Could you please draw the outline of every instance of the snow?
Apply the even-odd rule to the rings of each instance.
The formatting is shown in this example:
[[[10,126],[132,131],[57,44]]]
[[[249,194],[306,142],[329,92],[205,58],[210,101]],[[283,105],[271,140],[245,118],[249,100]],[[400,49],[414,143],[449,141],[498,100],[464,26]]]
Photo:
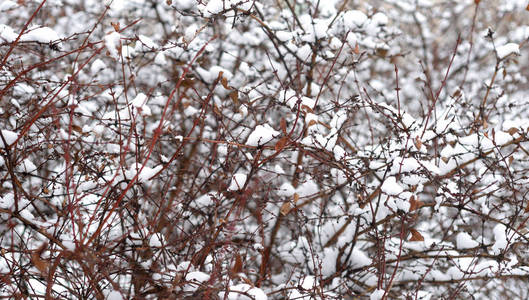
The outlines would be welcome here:
[[[122,36],[117,32],[115,31],[111,33],[106,35],[104,39],[105,43],[105,45],[110,54],[110,56],[114,58],[115,59],[119,59],[119,55],[118,50],[121,46],[120,40]]]
[[[140,93],[132,100],[131,104],[138,109],[139,113],[145,116],[149,116],[153,113],[151,113],[151,109],[146,105],[147,97],[145,94],[141,93]]]
[[[254,287],[248,284],[238,284],[229,287],[229,292],[225,293],[226,292],[220,292],[219,295],[220,299],[235,300],[268,300],[266,293],[262,290],[260,288]],[[244,294],[249,294],[247,295]]]
[[[18,137],[18,134],[12,131],[6,130],[2,130],[1,133],[3,136],[3,140],[1,137],[0,139],[0,147],[5,149],[4,138],[8,146],[14,143]]]
[[[152,234],[149,240],[149,246],[152,247],[162,247],[162,241],[161,236],[160,236],[157,234]]]
[[[472,239],[472,238],[468,233],[464,232],[461,232],[457,235],[456,240],[456,244],[458,249],[468,249],[475,248],[479,246],[478,242]]]
[[[506,233],[506,229],[505,225],[501,224],[497,224],[494,228],[493,230],[494,238],[495,242],[492,247],[492,250],[495,255],[499,254],[506,249],[508,243]]]
[[[498,47],[497,46],[496,52],[499,59],[503,59],[512,54],[520,55],[519,45],[515,43],[508,43],[502,46]]]
[[[4,12],[15,8],[19,5],[13,1],[9,0],[5,0],[1,3],[0,4],[0,12]]]
[[[403,192],[403,188],[396,182],[396,177],[392,176],[387,178],[386,179],[382,185],[381,190],[385,193],[389,195],[398,195]]]
[[[266,124],[263,125],[258,125],[254,130],[249,136],[246,142],[246,145],[253,146],[258,146],[263,145],[267,143],[279,135],[281,133],[273,129],[270,125]]]
[[[7,26],[9,25],[0,24],[0,38],[1,38],[7,42],[9,43],[15,41],[18,36],[11,27]]]
[[[185,279],[188,283],[184,286],[184,290],[187,291],[196,291],[200,285],[204,284],[204,283],[210,279],[210,275],[200,271],[194,271],[186,274]]]
[[[203,10],[204,15],[207,17],[217,14],[221,12],[225,9],[225,2],[229,2],[228,1],[220,0],[209,0],[208,4],[206,6]],[[230,5],[226,6],[229,7],[229,6]]]
[[[242,173],[236,173],[238,174],[234,174],[231,180],[230,184],[228,188],[228,191],[234,191],[241,190],[244,186],[246,182],[247,178],[247,175]]]
[[[356,10],[350,10],[352,11],[348,11],[343,15],[344,23],[348,30],[352,31],[366,23],[367,19],[367,17],[363,12]]]
[[[48,43],[59,42],[61,38],[59,36],[54,30],[48,27],[33,27],[28,30],[28,32],[24,33],[21,38],[21,41],[34,41],[42,43]],[[60,46],[60,42],[56,45]]]
[[[370,300],[381,300],[383,297],[385,293],[385,290],[381,289],[377,289],[373,291],[370,296]]]
[[[5,197],[0,198],[0,208],[5,209],[10,209],[14,208],[15,201],[14,199],[14,195],[11,193],[8,194],[4,196]]]
[[[121,292],[114,290],[107,295],[106,300],[120,300],[124,299],[124,298],[121,293]]]

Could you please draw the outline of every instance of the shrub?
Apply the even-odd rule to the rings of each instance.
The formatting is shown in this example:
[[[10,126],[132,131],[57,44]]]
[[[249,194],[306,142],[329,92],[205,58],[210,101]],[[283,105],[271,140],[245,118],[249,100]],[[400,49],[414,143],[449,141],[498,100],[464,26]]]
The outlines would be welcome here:
[[[0,155],[1,192],[0,205],[0,294],[7,298],[88,299],[385,299],[527,298],[528,195],[527,182],[528,161],[527,64],[525,59],[529,27],[523,25],[527,12],[521,1],[502,4],[461,1],[252,1],[248,0],[112,1],[5,1],[0,4]]]

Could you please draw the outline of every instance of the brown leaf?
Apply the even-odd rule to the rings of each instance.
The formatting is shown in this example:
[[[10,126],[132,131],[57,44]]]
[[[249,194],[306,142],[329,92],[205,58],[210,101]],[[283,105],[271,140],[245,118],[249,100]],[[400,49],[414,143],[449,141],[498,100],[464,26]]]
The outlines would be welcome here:
[[[172,0],[166,0],[166,3],[169,7],[172,3]]]
[[[518,129],[514,127],[512,127],[506,131],[512,136],[518,132]]]
[[[285,216],[291,211],[292,207],[291,203],[288,201],[284,203],[283,204],[280,209],[280,213],[284,216]]]
[[[309,127],[313,125],[317,124],[317,121],[315,120],[310,120],[307,127]]]
[[[112,27],[113,27],[116,32],[119,32],[120,28],[120,24],[118,21],[117,23],[111,22]]]
[[[221,77],[221,83],[224,88],[228,90],[232,89],[228,86],[228,82],[226,78],[227,77]]]
[[[410,231],[412,236],[409,241],[424,241],[424,238],[419,232],[412,228],[410,228]]]
[[[231,270],[234,274],[240,273],[242,270],[243,264],[241,256],[237,253],[235,256],[235,261]]]
[[[281,118],[280,123],[280,127],[283,133],[284,134],[286,135],[287,134],[286,131],[286,120],[283,118]]]
[[[411,212],[416,210],[420,208],[425,204],[417,198],[419,197],[415,197],[415,195],[412,195],[409,200],[410,204],[410,207],[409,211]]]
[[[230,92],[229,96],[230,98],[234,103],[236,107],[239,107],[239,102],[238,91],[236,90],[232,90],[234,91]]]
[[[309,107],[309,106],[302,104],[301,107],[301,109],[305,111],[305,112],[314,113],[312,109],[312,108]]]
[[[288,137],[284,136],[286,137],[282,137],[275,145],[275,149],[277,153],[278,152],[282,150],[285,146],[288,141]]]
[[[420,150],[422,145],[422,141],[420,140],[419,136],[416,136],[415,140],[414,138],[414,143],[417,149]]]
[[[32,252],[30,257],[31,261],[36,268],[40,271],[42,275],[47,275],[48,272],[49,262],[41,258],[41,254],[45,251],[48,245],[47,243],[43,243],[39,248],[33,251]]]
[[[298,193],[294,193],[293,198],[294,205],[295,203],[296,205],[299,199],[299,195]]]
[[[480,2],[480,0],[474,0],[474,2],[477,6]]]
[[[356,43],[354,50],[353,48],[353,53],[358,55],[360,52],[358,43]]]
[[[213,109],[214,113],[218,115],[219,117],[222,116],[221,112],[216,104],[213,104]]]
[[[81,134],[83,133],[82,128],[80,126],[76,125],[72,125],[72,130],[77,132]]]

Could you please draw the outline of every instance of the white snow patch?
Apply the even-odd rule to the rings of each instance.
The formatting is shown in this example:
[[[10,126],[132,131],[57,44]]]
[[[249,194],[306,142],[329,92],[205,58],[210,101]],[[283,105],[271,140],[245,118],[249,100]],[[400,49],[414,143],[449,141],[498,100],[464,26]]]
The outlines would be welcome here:
[[[458,249],[468,249],[475,248],[479,246],[478,242],[472,239],[472,238],[469,234],[465,232],[462,232],[457,235],[456,240],[456,244]]]
[[[492,250],[494,254],[500,254],[502,250],[506,249],[508,243],[506,235],[506,229],[505,225],[501,224],[499,224],[495,226],[493,230],[495,242],[492,247]]]
[[[385,293],[385,290],[379,289],[375,289],[370,296],[370,300],[381,300]]]
[[[201,284],[209,280],[210,277],[211,276],[203,272],[197,271],[193,271],[195,272],[190,272],[186,274],[185,279],[188,283],[188,284],[184,286],[184,290],[187,291],[196,291]]]
[[[252,146],[256,146],[263,145],[279,135],[280,133],[272,128],[270,125],[266,124],[262,125],[258,125],[250,135],[247,140],[246,145]]]
[[[232,191],[241,190],[244,186],[246,182],[247,178],[247,175],[245,174],[239,173],[232,175],[232,179],[229,188],[228,186],[228,191]]]
[[[496,49],[497,55],[499,59],[503,59],[508,56],[512,54],[520,55],[519,45],[515,43],[508,43],[504,45],[497,48]]]
[[[105,45],[109,52],[111,57],[116,58],[114,59],[119,59],[118,48],[120,48],[120,43],[121,35],[117,32],[113,32],[105,36],[104,41],[105,39]]]
[[[254,287],[248,284],[238,284],[230,287],[228,293],[220,292],[219,295],[221,299],[236,300],[268,300],[266,293],[262,290],[260,288]],[[244,295],[248,293],[248,296]]]
[[[114,290],[107,295],[106,299],[109,300],[120,300],[124,299],[124,298],[121,293],[121,292]]]
[[[18,36],[11,27],[3,24],[0,24],[0,38],[1,38],[7,42],[9,43],[15,41]]]
[[[367,17],[363,12],[356,10],[350,10],[352,11],[348,11],[343,15],[344,23],[344,24],[348,30],[354,30],[358,27],[360,27],[367,21]]]
[[[387,178],[386,179],[382,185],[381,190],[385,193],[389,195],[397,195],[403,192],[403,188],[396,182],[396,178],[392,176]]]
[[[59,36],[54,30],[48,27],[39,27],[37,28],[33,27],[21,36],[21,41],[35,41],[41,43],[57,43],[56,46],[57,44],[60,48],[60,44],[59,42],[61,38]]]
[[[12,131],[6,130],[2,130],[1,132],[3,136],[3,140],[1,137],[0,140],[0,147],[3,148],[5,147],[4,140],[4,138],[8,146],[14,143],[18,137],[18,134]]]

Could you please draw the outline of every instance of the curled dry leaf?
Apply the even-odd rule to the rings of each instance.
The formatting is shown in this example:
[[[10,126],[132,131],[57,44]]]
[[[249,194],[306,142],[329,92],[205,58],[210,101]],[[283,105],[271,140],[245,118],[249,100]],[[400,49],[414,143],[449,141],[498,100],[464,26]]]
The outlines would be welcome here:
[[[314,125],[318,123],[314,120],[310,120],[308,124],[308,128],[309,127]]]
[[[283,118],[281,118],[280,123],[280,127],[284,135],[285,134],[286,136],[286,120]]]
[[[120,28],[120,24],[118,21],[117,23],[111,22],[112,27],[113,27],[116,32],[119,32]]]
[[[234,91],[230,92],[229,96],[231,100],[232,100],[236,107],[239,107],[239,98],[238,91],[236,90],[232,90]]]
[[[284,216],[285,216],[291,211],[292,207],[291,203],[288,201],[284,203],[283,204],[280,209],[280,213]]]
[[[416,136],[415,140],[414,138],[414,143],[417,149],[420,150],[422,145],[422,141],[420,140],[419,136]]]
[[[288,141],[288,137],[284,136],[286,137],[282,137],[275,145],[275,149],[277,153],[278,152],[282,150],[284,148]]]
[[[237,253],[235,256],[235,261],[231,270],[233,274],[236,274],[241,272],[242,270],[243,264],[242,260],[241,255]]]
[[[410,208],[409,211],[411,212],[416,210],[420,208],[424,205],[424,203],[418,199],[419,198],[414,195],[412,195],[409,200],[410,204]]]
[[[221,79],[221,83],[223,87],[227,90],[231,90],[231,87],[228,86],[228,82],[226,77],[222,76]]]
[[[424,237],[416,230],[412,228],[410,229],[411,237],[409,241],[424,241]]]

